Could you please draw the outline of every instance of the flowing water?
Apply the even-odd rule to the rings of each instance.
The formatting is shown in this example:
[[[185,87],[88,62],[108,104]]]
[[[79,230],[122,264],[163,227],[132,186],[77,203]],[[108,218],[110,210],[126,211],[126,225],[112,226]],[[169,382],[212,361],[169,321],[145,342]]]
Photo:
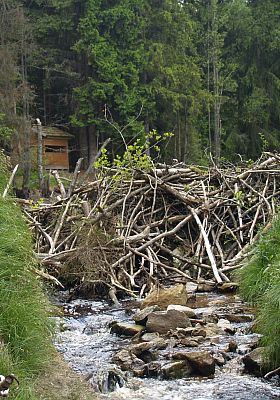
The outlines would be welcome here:
[[[261,378],[256,378],[244,373],[240,359],[258,339],[258,335],[250,333],[250,323],[236,323],[231,325],[237,330],[234,336],[226,335],[221,335],[199,346],[199,350],[223,350],[233,338],[238,345],[237,353],[231,353],[231,359],[222,367],[217,367],[214,379],[190,378],[173,380],[145,379],[135,378],[123,373],[123,379],[114,391],[100,394],[100,398],[104,399],[125,400],[173,400],[259,400],[280,399],[280,388],[277,382],[268,382]],[[59,351],[63,354],[65,359],[76,371],[85,376],[90,376],[90,381],[97,391],[106,391],[109,371],[117,368],[111,361],[112,355],[118,350],[126,347],[131,343],[131,339],[123,338],[110,334],[110,325],[115,321],[132,322],[131,311],[136,311],[137,303],[127,301],[118,306],[111,306],[104,302],[77,300],[63,305],[65,317],[56,319],[61,331],[56,336],[56,345]],[[212,294],[200,294],[193,306],[197,312],[204,317],[215,314],[222,318],[228,313],[251,314],[252,310],[242,304],[237,296],[224,296]],[[177,350],[170,347],[167,351],[171,354]]]

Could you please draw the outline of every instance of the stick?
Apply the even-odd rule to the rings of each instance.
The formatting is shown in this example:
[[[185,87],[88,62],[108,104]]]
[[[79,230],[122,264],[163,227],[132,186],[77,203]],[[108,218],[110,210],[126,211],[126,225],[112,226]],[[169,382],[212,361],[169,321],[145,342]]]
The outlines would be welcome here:
[[[3,193],[2,197],[5,198],[14,179],[16,173],[19,166],[19,164],[17,164],[14,168],[11,175],[7,185]]]
[[[199,218],[194,209],[191,208],[190,210],[198,225],[202,233],[205,244],[206,249],[210,263],[211,264],[214,276],[217,282],[221,284],[222,280],[220,276],[217,268],[215,259],[211,250],[211,246],[207,235]]]
[[[69,187],[67,195],[68,195],[69,198],[72,194],[74,190],[78,177],[83,159],[84,158],[79,158],[76,164],[76,165],[73,176],[72,180]]]

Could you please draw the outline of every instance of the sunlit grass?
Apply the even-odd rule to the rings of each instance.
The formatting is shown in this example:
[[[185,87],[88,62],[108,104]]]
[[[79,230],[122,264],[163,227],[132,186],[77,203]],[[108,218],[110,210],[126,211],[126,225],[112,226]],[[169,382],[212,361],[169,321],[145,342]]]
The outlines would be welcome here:
[[[11,388],[11,399],[24,400],[34,400],[38,398],[34,393],[33,384],[34,377],[52,360],[53,348],[51,344],[51,332],[46,300],[34,271],[35,262],[32,249],[32,241],[31,234],[17,205],[10,199],[2,199],[2,193],[7,181],[7,174],[4,162],[0,153],[0,340],[0,374],[8,374],[13,373],[17,375],[21,383],[18,390],[15,383]]]
[[[257,307],[257,323],[256,328],[259,333],[263,335],[261,342],[266,348],[268,363],[270,368],[274,368],[280,366],[280,343],[279,339],[280,335],[280,219],[279,217],[274,220],[271,228],[267,232],[263,233],[259,241],[253,249],[253,254],[247,262],[245,266],[240,270],[238,275],[240,284],[240,290],[242,297]]]

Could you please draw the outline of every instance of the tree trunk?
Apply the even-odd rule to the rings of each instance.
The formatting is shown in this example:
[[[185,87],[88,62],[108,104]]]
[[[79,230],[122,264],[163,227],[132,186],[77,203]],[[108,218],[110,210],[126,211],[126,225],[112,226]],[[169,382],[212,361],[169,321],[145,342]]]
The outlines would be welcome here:
[[[38,169],[39,187],[41,194],[44,190],[44,184],[43,165],[43,135],[41,122],[39,118],[37,118],[37,127],[38,147],[37,151]]]

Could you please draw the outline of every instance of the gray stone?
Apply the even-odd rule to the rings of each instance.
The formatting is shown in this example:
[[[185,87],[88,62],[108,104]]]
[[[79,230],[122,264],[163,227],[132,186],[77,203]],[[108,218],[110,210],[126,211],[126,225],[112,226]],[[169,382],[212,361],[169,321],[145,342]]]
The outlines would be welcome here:
[[[122,370],[129,371],[133,372],[136,376],[140,377],[145,375],[145,362],[133,354],[128,350],[122,350],[118,352],[112,357],[112,361],[119,365]]]
[[[198,347],[199,343],[196,339],[188,338],[184,338],[179,341],[180,346],[181,345],[187,347]]]
[[[159,376],[161,370],[161,366],[160,362],[156,361],[152,361],[146,365],[146,370],[145,374],[146,376],[151,378],[155,378]]]
[[[201,336],[205,338],[207,334],[206,329],[204,328],[198,327],[200,328],[195,328],[192,333],[192,336]]]
[[[150,350],[154,349],[153,344],[152,342],[144,342],[129,347],[130,352],[140,359],[146,363],[148,363],[155,360],[156,359],[156,355]]]
[[[161,377],[165,379],[178,379],[188,377],[192,374],[193,371],[191,365],[185,360],[179,360],[181,361],[176,361],[170,362],[166,364],[161,367]]]
[[[156,340],[159,338],[159,334],[157,332],[154,332],[150,333],[146,333],[142,335],[141,340],[145,342],[148,342]]]
[[[150,314],[155,311],[160,311],[160,309],[157,305],[153,305],[145,308],[136,313],[133,317],[134,320],[136,324],[143,325],[145,326],[149,315]]]
[[[148,316],[148,320],[146,326],[147,332],[157,332],[161,334],[166,334],[170,330],[174,330],[177,328],[183,328],[190,327],[191,323],[189,319],[185,313],[179,311],[173,310],[167,311],[161,311],[152,313]]]
[[[226,362],[226,361],[222,353],[217,353],[213,355],[213,358],[216,364],[216,365],[221,366],[223,366]]]
[[[185,306],[172,304],[167,307],[167,311],[171,310],[175,310],[183,312],[188,316],[186,317],[192,318],[196,318],[196,314],[192,308]]]
[[[227,319],[219,319],[217,326],[225,332],[227,333],[234,334],[235,334],[236,330]]]
[[[141,325],[128,324],[122,323],[115,323],[111,328],[110,333],[114,333],[121,336],[123,335],[126,336],[133,336],[141,332],[145,329],[145,327]]]
[[[224,318],[233,323],[242,323],[251,322],[253,320],[253,316],[252,315],[234,314],[228,314],[224,315]]]
[[[191,366],[193,370],[193,373],[198,375],[205,376],[210,376],[214,374],[215,372],[215,361],[213,357],[209,352],[205,351],[200,351],[196,352],[182,352],[174,353],[171,358],[182,360],[187,360]]]
[[[223,334],[224,332],[221,327],[220,327],[215,323],[211,323],[211,322],[207,324],[206,324],[205,328],[206,332],[206,337],[214,337],[218,335]]]
[[[242,356],[242,361],[244,364],[246,370],[250,373],[256,376],[260,376],[264,375],[267,371],[265,371],[263,366],[264,360],[264,347],[258,347],[243,357]]]

